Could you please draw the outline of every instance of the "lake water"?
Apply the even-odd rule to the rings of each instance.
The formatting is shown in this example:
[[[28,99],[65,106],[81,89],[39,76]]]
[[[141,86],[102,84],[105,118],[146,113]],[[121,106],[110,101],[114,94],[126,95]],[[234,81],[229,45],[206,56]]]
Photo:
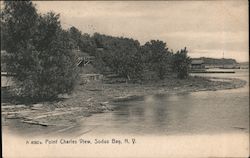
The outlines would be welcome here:
[[[91,117],[81,120],[81,128],[77,130],[88,131],[88,134],[99,134],[97,135],[106,134],[118,134],[153,135],[168,135],[175,134],[173,135],[186,134],[214,134],[235,132],[248,133],[249,131],[249,88],[248,70],[237,70],[234,74],[229,73],[219,74],[194,74],[197,75],[204,76],[239,78],[247,81],[247,85],[242,88],[229,90],[211,91],[195,92],[183,94],[163,95],[156,95],[148,96],[135,100],[115,104],[115,110],[107,113],[96,114]]]
[[[32,157],[32,155],[36,155],[35,157],[105,157],[204,157],[249,157],[249,104],[249,82],[245,87],[237,89],[206,92],[196,92],[184,94],[172,95],[158,95],[146,96],[136,100],[120,103],[115,105],[115,111],[93,115],[80,120],[78,126],[68,127],[64,129],[53,127],[46,127],[30,125],[24,128],[20,123],[14,124],[15,128],[3,132],[3,150],[5,156],[14,157],[18,154],[19,157]],[[31,144],[26,144],[27,140],[35,140],[44,141],[45,139],[54,140],[73,140],[84,139],[91,140],[92,144]],[[136,140],[136,144],[94,144],[96,138],[99,140],[110,140],[114,138],[118,140],[130,139],[132,138]],[[248,70],[237,70],[236,74],[198,74],[203,75],[222,77],[236,77],[248,81]],[[22,137],[12,135],[15,130],[18,134],[23,133]]]
[[[248,70],[236,70],[236,73],[227,73],[217,74],[213,73],[209,74],[191,74],[194,75],[227,78],[239,78],[247,81],[247,84],[241,88],[228,90],[210,91],[195,92],[182,94],[156,95],[151,95],[129,101],[114,104],[115,110],[110,112],[95,114],[90,117],[87,117],[80,120],[78,125],[63,129],[60,127],[49,127],[51,128],[36,126],[25,126],[18,121],[12,125],[13,127],[5,132],[22,134],[31,136],[44,135],[66,135],[71,136],[94,135],[135,135],[146,136],[150,135],[154,136],[173,135],[211,134],[234,133],[248,134],[249,130],[249,75]]]

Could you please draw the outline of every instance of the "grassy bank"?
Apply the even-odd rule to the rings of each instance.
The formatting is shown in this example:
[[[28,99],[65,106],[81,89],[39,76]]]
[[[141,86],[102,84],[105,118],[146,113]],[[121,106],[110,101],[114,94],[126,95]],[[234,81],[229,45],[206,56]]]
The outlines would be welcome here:
[[[226,89],[230,89],[243,87],[247,82],[239,79],[224,79],[212,78],[194,77],[190,77],[186,80],[172,79],[168,79],[156,82],[149,82],[141,84],[123,83],[114,83],[110,84],[106,82],[99,81],[95,81],[85,84],[79,85],[71,95],[64,95],[62,100],[53,102],[46,102],[29,105],[12,105],[9,103],[2,103],[2,116],[4,120],[13,119],[19,119],[23,122],[30,124],[34,124],[44,126],[71,126],[77,123],[79,119],[90,116],[91,114],[112,111],[112,102],[129,100],[141,96],[159,94],[167,94],[182,93],[200,91],[212,91]],[[7,121],[2,123],[6,125]]]

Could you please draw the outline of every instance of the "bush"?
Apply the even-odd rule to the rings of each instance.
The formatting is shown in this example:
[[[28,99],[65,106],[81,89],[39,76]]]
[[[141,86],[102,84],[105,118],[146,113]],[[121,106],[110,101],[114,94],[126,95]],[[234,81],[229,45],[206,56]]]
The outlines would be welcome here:
[[[187,55],[187,51],[186,46],[183,50],[182,48],[181,51],[177,51],[177,52],[178,53],[174,54],[173,59],[173,68],[176,73],[177,71],[177,77],[181,79],[184,79],[188,77],[188,73],[190,62],[191,64],[191,60]]]

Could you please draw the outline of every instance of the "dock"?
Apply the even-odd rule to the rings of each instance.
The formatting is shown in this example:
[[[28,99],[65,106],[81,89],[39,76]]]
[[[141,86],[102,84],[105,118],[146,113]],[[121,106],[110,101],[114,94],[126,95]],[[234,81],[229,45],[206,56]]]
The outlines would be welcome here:
[[[209,71],[205,70],[193,70],[189,72],[192,73],[235,73],[235,71],[231,70],[227,71],[223,70],[213,70]]]

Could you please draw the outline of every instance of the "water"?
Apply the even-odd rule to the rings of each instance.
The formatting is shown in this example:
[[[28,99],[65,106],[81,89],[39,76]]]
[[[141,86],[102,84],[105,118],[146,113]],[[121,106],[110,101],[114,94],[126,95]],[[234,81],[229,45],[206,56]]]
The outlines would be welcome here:
[[[80,120],[79,125],[71,128],[62,129],[55,126],[47,127],[37,126],[26,124],[25,128],[20,122],[14,124],[16,128],[9,130],[3,132],[3,142],[4,154],[10,157],[16,157],[17,152],[19,157],[30,157],[33,155],[44,157],[82,157],[95,157],[99,156],[106,157],[143,157],[171,157],[245,157],[249,156],[249,121],[248,117],[249,113],[249,88],[248,83],[245,87],[237,89],[207,92],[198,92],[175,95],[158,95],[146,96],[136,100],[115,104],[116,110],[108,113],[97,114]],[[92,141],[93,144],[38,144],[26,144],[27,140],[35,140],[43,141],[46,139],[59,141],[62,138],[67,140],[80,138]],[[109,140],[114,139],[121,140],[134,138],[137,144],[94,144],[96,138],[99,140]],[[221,77],[237,77],[248,81],[248,72],[239,70],[234,74],[198,74]],[[12,135],[13,131],[25,134],[20,137]]]
[[[59,135],[61,134],[70,136],[95,135],[135,135],[146,136],[150,135],[155,136],[173,135],[212,134],[226,134],[235,133],[248,134],[249,130],[249,87],[248,70],[236,70],[236,73],[210,74],[192,74],[194,75],[227,78],[239,78],[247,81],[247,85],[241,88],[228,90],[195,92],[182,94],[156,95],[151,95],[129,101],[117,103],[114,105],[116,110],[106,113],[94,114],[93,116],[84,118],[80,120],[78,125],[64,129],[60,127],[44,127],[22,124],[17,120],[13,120],[18,122],[13,124],[14,128],[6,133],[17,131],[20,134],[28,134],[29,136],[46,135]]]
[[[91,117],[81,120],[81,126],[82,130],[87,130],[91,131],[90,134],[127,134],[150,135],[168,135],[175,134],[173,135],[186,134],[212,134],[236,132],[249,133],[249,82],[242,88],[229,90],[197,92],[174,95],[158,95],[146,96],[136,100],[120,103],[115,105],[115,111],[107,113],[97,114]],[[248,70],[236,70],[236,74],[194,74],[196,75],[226,78],[239,78],[248,81]]]

